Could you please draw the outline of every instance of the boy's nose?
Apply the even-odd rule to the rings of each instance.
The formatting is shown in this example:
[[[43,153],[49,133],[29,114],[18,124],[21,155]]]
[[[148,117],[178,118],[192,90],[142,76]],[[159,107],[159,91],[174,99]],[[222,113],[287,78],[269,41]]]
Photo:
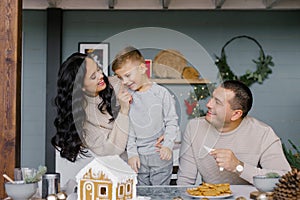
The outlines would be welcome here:
[[[122,77],[122,82],[125,86],[127,82],[128,84],[128,78],[124,77],[123,79]]]

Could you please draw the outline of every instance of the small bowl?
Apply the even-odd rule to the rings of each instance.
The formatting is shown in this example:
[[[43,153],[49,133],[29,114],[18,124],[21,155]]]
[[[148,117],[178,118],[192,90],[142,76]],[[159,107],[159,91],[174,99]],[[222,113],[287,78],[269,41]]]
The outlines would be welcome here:
[[[265,175],[257,175],[253,177],[253,183],[256,188],[261,192],[272,192],[276,186],[276,182],[277,183],[279,182],[279,178],[268,177]]]
[[[15,183],[7,182],[5,184],[5,190],[8,196],[12,198],[14,200],[26,200],[33,196],[36,193],[38,185],[37,183],[27,183],[27,184],[22,181],[15,181]]]

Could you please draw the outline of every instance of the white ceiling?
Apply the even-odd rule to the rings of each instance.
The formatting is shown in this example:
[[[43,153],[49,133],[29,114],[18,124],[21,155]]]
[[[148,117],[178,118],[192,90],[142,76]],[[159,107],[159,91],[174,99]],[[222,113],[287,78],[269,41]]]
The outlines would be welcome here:
[[[275,10],[300,10],[300,0],[23,0],[23,9],[46,9],[49,7],[56,7],[64,9],[83,9],[104,10],[108,9],[125,10],[136,10],[147,9],[151,10],[170,9],[209,10],[219,9],[224,10],[264,10],[268,9]]]

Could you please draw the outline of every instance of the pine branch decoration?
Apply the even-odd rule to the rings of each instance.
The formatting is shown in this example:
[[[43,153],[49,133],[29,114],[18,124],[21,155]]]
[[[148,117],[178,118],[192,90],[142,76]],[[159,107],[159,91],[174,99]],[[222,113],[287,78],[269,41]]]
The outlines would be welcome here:
[[[300,170],[300,149],[298,149],[298,147],[289,139],[288,141],[291,145],[295,151],[295,153],[290,149],[288,150],[284,143],[282,145],[283,151],[288,161],[292,168],[296,168]]]

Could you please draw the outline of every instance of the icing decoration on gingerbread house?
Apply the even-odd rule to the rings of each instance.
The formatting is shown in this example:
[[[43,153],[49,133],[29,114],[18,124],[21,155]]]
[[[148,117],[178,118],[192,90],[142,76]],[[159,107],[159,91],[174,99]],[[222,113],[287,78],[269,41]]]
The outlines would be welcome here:
[[[115,200],[123,200],[136,199],[136,193],[137,175],[126,162],[121,159],[117,154],[113,156],[97,157],[88,164],[82,169],[79,172],[76,176],[78,187],[77,191],[78,193],[78,200]]]

